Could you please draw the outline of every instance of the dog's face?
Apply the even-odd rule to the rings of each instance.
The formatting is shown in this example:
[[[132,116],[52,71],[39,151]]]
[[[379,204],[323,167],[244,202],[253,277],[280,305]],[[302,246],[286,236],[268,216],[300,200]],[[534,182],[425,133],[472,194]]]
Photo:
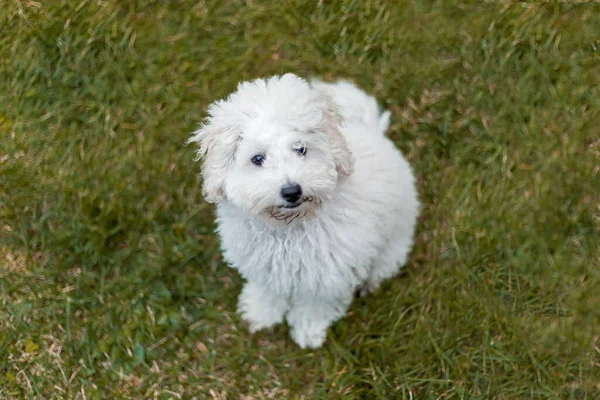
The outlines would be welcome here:
[[[199,157],[204,157],[203,174],[205,198],[211,202],[217,202],[225,198],[248,213],[266,218],[272,222],[290,223],[314,216],[319,207],[330,198],[335,190],[340,175],[352,174],[353,159],[346,142],[339,131],[340,120],[330,99],[322,93],[314,89],[305,81],[291,74],[240,84],[237,90],[228,99],[215,102],[210,106],[208,119],[189,141],[200,143]]]

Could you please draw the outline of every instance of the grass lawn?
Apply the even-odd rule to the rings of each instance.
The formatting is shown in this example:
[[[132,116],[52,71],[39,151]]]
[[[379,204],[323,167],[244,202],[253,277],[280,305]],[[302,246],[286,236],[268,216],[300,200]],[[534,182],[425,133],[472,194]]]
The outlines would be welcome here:
[[[291,1],[135,1],[7,0],[0,4],[0,399],[143,398],[285,399],[290,398],[473,399],[600,399],[600,7],[590,4],[509,4],[416,1],[409,3],[379,0]],[[302,351],[289,339],[286,325],[251,336],[234,310],[242,279],[222,262],[214,230],[213,207],[203,202],[193,147],[183,144],[204,117],[207,104],[235,89],[237,81],[287,72],[327,79],[349,78],[373,94],[393,113],[390,135],[414,166],[423,205],[416,245],[403,275],[388,282],[377,294],[355,301],[345,318],[332,326],[323,349]]]

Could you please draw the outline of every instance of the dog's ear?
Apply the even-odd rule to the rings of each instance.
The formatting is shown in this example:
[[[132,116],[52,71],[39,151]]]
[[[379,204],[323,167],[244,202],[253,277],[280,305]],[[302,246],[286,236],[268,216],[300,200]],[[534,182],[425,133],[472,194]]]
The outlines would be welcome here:
[[[337,110],[337,107],[331,99],[327,97],[327,105],[324,115],[330,148],[333,156],[338,174],[348,176],[353,173],[355,160],[350,150],[347,142],[340,131],[340,126],[343,121]]]
[[[240,132],[237,125],[232,125],[231,122],[218,117],[213,114],[207,119],[199,129],[194,132],[192,136],[187,142],[188,144],[192,142],[198,143],[199,147],[197,154],[196,161],[203,159],[202,175],[203,179],[203,194],[206,200],[211,203],[217,203],[224,198],[224,186],[225,178],[234,160],[235,153],[240,136]],[[209,115],[215,109],[219,105],[212,105],[209,109]]]

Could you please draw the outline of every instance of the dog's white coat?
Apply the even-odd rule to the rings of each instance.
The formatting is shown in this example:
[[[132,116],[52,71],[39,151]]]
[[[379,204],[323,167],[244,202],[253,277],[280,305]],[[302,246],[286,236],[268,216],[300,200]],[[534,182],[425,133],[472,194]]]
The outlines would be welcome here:
[[[199,157],[204,157],[203,175],[205,196],[209,202],[217,202],[217,223],[224,259],[247,280],[239,299],[239,310],[253,331],[269,327],[286,319],[290,326],[292,339],[302,347],[319,347],[324,342],[329,325],[344,315],[358,288],[372,292],[386,279],[396,274],[405,262],[411,248],[419,206],[413,174],[409,165],[385,134],[389,124],[389,113],[380,114],[376,100],[345,80],[330,84],[317,81],[309,83],[291,74],[243,83],[229,98],[213,103],[209,109],[209,119],[189,140],[200,144]],[[279,208],[285,204],[279,193],[281,186],[290,182],[302,185],[305,202],[296,209]],[[249,160],[256,154],[264,155],[265,159],[263,166],[256,166]],[[295,150],[299,145],[307,149],[305,157]]]

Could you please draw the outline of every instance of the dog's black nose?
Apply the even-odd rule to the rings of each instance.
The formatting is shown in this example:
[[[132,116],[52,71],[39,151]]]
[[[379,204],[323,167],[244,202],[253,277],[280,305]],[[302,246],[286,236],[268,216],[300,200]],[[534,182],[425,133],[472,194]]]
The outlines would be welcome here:
[[[291,203],[295,203],[296,202],[301,198],[302,194],[302,189],[300,185],[298,184],[288,184],[281,187],[281,194],[282,198]]]

